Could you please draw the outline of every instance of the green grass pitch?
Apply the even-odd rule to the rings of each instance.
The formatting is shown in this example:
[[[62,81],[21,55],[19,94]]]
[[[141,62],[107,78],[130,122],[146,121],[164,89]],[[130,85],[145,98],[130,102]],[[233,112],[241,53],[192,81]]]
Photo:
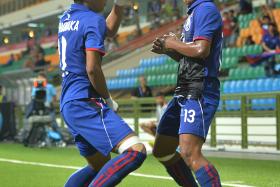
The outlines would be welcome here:
[[[238,184],[246,186],[267,187],[280,187],[280,161],[249,160],[241,159],[213,158],[209,158],[216,166],[220,173],[222,182],[230,185],[223,185],[226,186],[234,186]],[[62,187],[70,174],[76,170],[71,169],[57,168],[24,164],[6,162],[0,161],[0,187]],[[24,161],[45,163],[58,165],[75,166],[79,167],[85,165],[85,161],[79,156],[78,151],[74,148],[59,148],[37,149],[26,148],[21,145],[15,144],[0,144],[0,159],[10,159]],[[174,187],[177,185],[171,180],[131,176],[126,177],[118,187]],[[168,176],[162,166],[150,155],[144,164],[136,173],[146,174],[147,175]]]

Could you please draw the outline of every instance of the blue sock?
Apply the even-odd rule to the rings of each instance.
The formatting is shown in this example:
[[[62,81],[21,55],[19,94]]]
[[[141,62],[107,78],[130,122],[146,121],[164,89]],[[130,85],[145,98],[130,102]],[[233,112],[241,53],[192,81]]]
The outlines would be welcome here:
[[[178,185],[186,187],[198,187],[198,186],[193,176],[192,172],[188,166],[186,164],[182,158],[180,158],[177,162],[169,166],[165,166],[167,170],[167,171],[172,178],[176,181]]]
[[[64,187],[87,187],[97,174],[90,166],[87,166],[77,171],[70,176]]]
[[[116,185],[121,182],[121,180],[125,177],[131,172],[135,170],[141,166],[144,161],[146,157],[146,154],[140,152],[134,151],[125,151],[125,152],[111,160],[106,163],[103,167],[98,173],[98,174],[88,187],[111,187]]]
[[[201,187],[221,187],[221,184],[218,172],[217,171],[213,165],[208,164],[208,165],[205,166],[201,168],[195,172],[196,177]]]

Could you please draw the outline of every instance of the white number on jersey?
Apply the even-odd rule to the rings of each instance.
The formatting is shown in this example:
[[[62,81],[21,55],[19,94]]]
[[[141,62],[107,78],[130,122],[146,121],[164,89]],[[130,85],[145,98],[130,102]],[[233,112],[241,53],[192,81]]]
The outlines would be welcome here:
[[[196,114],[194,110],[189,110],[185,109],[184,112],[184,122],[187,123],[185,122],[193,123],[195,120],[195,114]]]
[[[62,36],[61,39],[61,41],[58,41],[58,49],[60,57],[60,66],[63,73],[62,72],[62,77],[66,77],[65,76],[69,74],[67,73],[69,72],[65,71],[67,66],[66,60],[66,56],[67,42],[64,36]]]

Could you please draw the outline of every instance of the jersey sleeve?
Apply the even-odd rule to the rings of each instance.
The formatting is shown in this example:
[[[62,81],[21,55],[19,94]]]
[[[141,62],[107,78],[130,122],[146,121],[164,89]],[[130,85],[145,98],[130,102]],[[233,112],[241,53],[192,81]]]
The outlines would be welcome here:
[[[93,19],[89,19],[85,30],[85,47],[87,51],[98,51],[103,57],[105,54],[105,48],[104,43],[106,32],[106,22],[104,18],[100,16],[101,17],[97,17],[97,16]]]
[[[194,33],[193,40],[206,40],[211,41],[215,33],[216,32],[220,29],[222,28],[222,22],[220,13],[219,13],[215,7],[209,6],[200,6],[195,9],[194,16]]]

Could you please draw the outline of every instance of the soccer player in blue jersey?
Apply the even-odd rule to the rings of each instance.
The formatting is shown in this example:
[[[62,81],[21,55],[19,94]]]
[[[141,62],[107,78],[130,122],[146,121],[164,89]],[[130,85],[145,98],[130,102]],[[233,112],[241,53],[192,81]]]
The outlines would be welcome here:
[[[118,108],[117,104],[110,96],[101,66],[102,57],[105,53],[104,44],[104,40],[106,36],[112,37],[117,33],[121,20],[123,9],[123,5],[127,4],[129,0],[115,0],[113,8],[106,20],[103,16],[99,14],[104,8],[107,0],[75,0],[70,9],[65,12],[61,18],[59,24],[58,41],[60,57],[60,66],[63,78],[60,110],[67,125],[74,138],[81,155],[87,160],[89,165],[72,174],[66,183],[64,187],[82,187],[86,186],[95,187],[107,187],[116,186],[125,177],[131,172],[140,167],[146,157],[146,151],[144,146],[129,127],[115,112]],[[121,153],[120,155],[112,159],[109,156],[112,151]]]
[[[152,51],[159,54],[167,54],[172,58],[179,62],[177,86],[173,100],[171,100],[159,124],[153,154],[166,168],[168,173],[174,178],[178,185],[190,187],[198,186],[190,170],[194,171],[197,181],[201,187],[221,187],[219,175],[215,168],[202,154],[201,150],[204,143],[212,120],[218,107],[220,95],[220,83],[218,79],[219,69],[221,61],[222,41],[222,20],[219,11],[212,0],[183,0],[188,6],[188,17],[183,27],[182,37],[180,41],[175,34],[171,33],[155,40],[153,46]],[[179,144],[179,151],[176,150]]]

